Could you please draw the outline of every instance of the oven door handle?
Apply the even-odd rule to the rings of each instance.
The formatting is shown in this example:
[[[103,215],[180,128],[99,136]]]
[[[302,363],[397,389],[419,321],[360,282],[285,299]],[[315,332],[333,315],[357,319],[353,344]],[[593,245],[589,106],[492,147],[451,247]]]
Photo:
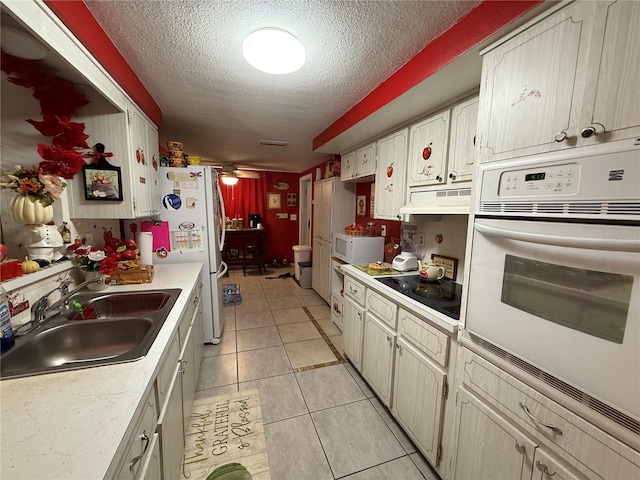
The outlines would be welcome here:
[[[557,236],[518,231],[475,223],[474,227],[477,232],[485,235],[501,237],[524,242],[541,244],[545,245],[597,250],[633,252],[640,252],[640,239],[619,238],[615,239],[604,239],[568,236]]]

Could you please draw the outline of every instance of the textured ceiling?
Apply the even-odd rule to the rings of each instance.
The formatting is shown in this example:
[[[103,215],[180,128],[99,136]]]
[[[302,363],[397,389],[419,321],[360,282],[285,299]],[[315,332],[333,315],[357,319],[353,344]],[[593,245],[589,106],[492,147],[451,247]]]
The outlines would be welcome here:
[[[88,7],[163,111],[163,126],[160,131],[161,141],[178,140],[183,142],[185,152],[216,163],[233,163],[239,166],[301,172],[325,160],[329,155],[312,152],[312,140],[434,39],[477,5],[480,1],[341,1],[311,0],[307,1],[257,0],[122,1],[84,0]],[[259,72],[245,62],[241,53],[243,37],[256,29],[269,26],[286,29],[299,38],[307,49],[307,63],[294,74],[279,76]],[[262,139],[289,141],[289,147],[260,147],[257,142]]]

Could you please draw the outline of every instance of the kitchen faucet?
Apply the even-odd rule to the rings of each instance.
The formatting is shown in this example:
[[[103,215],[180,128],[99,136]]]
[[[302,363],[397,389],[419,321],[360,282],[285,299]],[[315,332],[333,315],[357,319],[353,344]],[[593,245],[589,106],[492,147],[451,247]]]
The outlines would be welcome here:
[[[31,320],[17,329],[16,336],[24,335],[29,333],[47,320],[47,314],[62,307],[68,308],[68,301],[73,295],[89,284],[98,283],[104,283],[107,277],[97,277],[83,282],[77,285],[73,290],[69,291],[69,286],[73,281],[67,278],[61,281],[60,285],[35,301],[31,309]],[[60,291],[60,298],[51,305],[48,305],[48,299],[50,295],[56,291]],[[27,331],[23,333],[22,331],[26,326],[30,326]]]

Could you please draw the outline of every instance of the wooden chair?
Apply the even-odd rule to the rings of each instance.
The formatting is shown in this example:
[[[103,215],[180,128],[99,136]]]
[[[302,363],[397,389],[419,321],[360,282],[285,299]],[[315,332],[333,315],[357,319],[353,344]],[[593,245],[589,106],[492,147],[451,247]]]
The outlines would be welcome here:
[[[247,267],[255,265],[258,269],[259,274],[266,273],[266,270],[263,263],[263,253],[261,245],[245,245],[243,248],[243,275],[246,276]]]

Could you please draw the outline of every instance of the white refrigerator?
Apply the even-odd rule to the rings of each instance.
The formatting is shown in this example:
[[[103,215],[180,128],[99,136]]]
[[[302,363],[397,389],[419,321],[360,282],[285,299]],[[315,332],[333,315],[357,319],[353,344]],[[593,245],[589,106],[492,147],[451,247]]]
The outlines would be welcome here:
[[[224,323],[222,289],[223,277],[227,271],[227,266],[222,260],[222,251],[225,239],[225,216],[224,203],[218,181],[218,173],[211,167],[194,166],[186,168],[160,168],[161,220],[168,222],[170,251],[166,252],[166,258],[154,258],[154,263],[163,264],[174,264],[198,262],[203,263],[203,287],[202,300],[204,319],[204,343],[220,343]]]

